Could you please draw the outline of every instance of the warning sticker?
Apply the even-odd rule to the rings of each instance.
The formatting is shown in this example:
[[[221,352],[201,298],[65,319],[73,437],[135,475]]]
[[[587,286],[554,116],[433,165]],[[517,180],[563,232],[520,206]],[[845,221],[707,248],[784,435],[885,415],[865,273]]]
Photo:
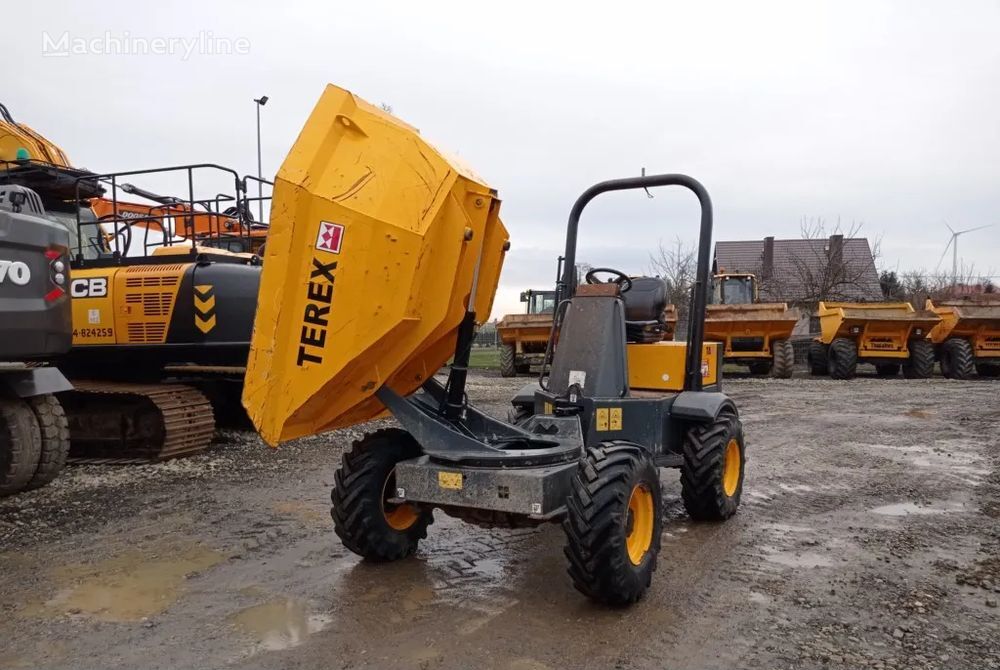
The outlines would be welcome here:
[[[317,249],[337,254],[340,254],[345,229],[343,225],[324,221],[321,221],[315,246]]]
[[[445,489],[450,489],[461,490],[463,487],[463,480],[462,473],[458,473],[439,471],[438,474],[438,479],[439,487]]]

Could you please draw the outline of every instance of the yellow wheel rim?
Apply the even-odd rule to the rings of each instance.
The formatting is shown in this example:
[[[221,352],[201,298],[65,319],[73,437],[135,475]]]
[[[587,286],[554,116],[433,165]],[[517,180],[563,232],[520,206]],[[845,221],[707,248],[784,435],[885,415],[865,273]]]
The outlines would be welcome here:
[[[741,456],[739,444],[734,437],[728,443],[725,451],[722,472],[722,479],[723,489],[726,496],[731,497],[735,494],[739,484],[741,475]]]
[[[382,507],[383,515],[390,528],[397,531],[405,531],[415,523],[419,517],[419,512],[415,506],[407,503],[399,504],[393,504],[387,501],[395,495],[395,471],[392,470],[383,485],[382,500]]]
[[[626,547],[631,563],[637,566],[641,564],[642,560],[652,543],[655,514],[653,495],[646,484],[637,484],[633,489],[629,500],[626,524]]]

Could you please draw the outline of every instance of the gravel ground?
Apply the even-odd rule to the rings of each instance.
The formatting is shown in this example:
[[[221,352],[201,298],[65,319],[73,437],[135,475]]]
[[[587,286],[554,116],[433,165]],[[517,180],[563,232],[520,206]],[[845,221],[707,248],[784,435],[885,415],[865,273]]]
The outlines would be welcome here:
[[[0,668],[498,668],[532,670],[547,668],[1000,668],[1000,383],[861,379],[845,382],[799,378],[791,380],[730,379],[726,387],[742,409],[748,445],[747,479],[741,511],[725,524],[693,524],[683,513],[675,471],[664,471],[664,537],[658,572],[647,598],[629,610],[605,610],[574,593],[565,574],[558,527],[501,532],[471,527],[439,514],[417,556],[394,565],[367,566],[343,548],[331,531],[327,496],[341,451],[372,425],[302,440],[270,451],[252,433],[225,433],[207,455],[143,467],[74,466],[49,487],[0,501]],[[505,414],[507,397],[523,382],[478,374],[469,383],[472,401],[495,413]]]

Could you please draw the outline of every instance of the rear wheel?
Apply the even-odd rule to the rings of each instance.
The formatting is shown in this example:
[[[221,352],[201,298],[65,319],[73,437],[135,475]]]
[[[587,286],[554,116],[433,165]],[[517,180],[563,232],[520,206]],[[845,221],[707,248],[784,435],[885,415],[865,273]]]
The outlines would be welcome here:
[[[70,445],[70,436],[67,418],[61,405],[53,394],[31,397],[27,401],[34,415],[40,429],[40,454],[37,468],[25,488],[29,490],[37,488],[53,481],[65,465]]]
[[[899,376],[898,375],[902,366],[897,363],[882,363],[875,365],[878,376],[886,378]]]
[[[832,341],[828,353],[828,365],[830,377],[834,379],[845,380],[853,378],[856,373],[858,357],[856,344],[852,340],[845,338],[837,338]]]
[[[977,374],[981,377],[987,377],[989,378],[1000,377],[1000,363],[976,363],[975,367]]]
[[[395,496],[395,466],[399,461],[419,456],[421,452],[419,446],[410,434],[400,429],[383,429],[367,435],[353,444],[351,451],[343,456],[342,464],[335,474],[335,486],[331,493],[332,508],[331,512],[336,533],[348,549],[368,560],[380,562],[401,559],[414,553],[420,539],[426,538],[426,529],[433,520],[432,511],[410,504],[393,504],[388,501]]]
[[[771,371],[772,365],[770,361],[761,361],[748,364],[750,374],[757,375],[768,375]]]
[[[661,525],[661,492],[657,470],[649,453],[640,446],[625,441],[610,441],[589,449],[578,465],[567,501],[567,515],[563,524],[567,539],[565,554],[569,562],[568,571],[575,587],[586,596],[601,603],[617,606],[628,605],[640,599],[650,585],[660,547]]]
[[[959,338],[953,338],[944,342],[941,348],[940,359],[941,370],[943,375],[948,378],[962,380],[970,379],[973,375],[974,367],[974,359],[971,345],[967,340]]]
[[[925,339],[921,340],[911,340],[908,344],[909,354],[909,358],[903,363],[902,368],[903,375],[908,379],[921,379],[928,378],[933,374],[934,358],[934,352],[932,343],[928,340]]]
[[[514,377],[517,372],[515,362],[516,357],[514,345],[501,345],[500,350],[500,372],[503,377]]]
[[[789,378],[793,375],[794,361],[794,349],[790,340],[779,340],[774,342],[772,347],[773,355],[773,364],[771,372],[773,377],[785,379]]]
[[[33,412],[26,402],[18,398],[0,398],[0,496],[11,495],[24,489],[37,470],[41,448],[41,437],[38,423]]]
[[[828,367],[828,347],[821,342],[813,341],[810,345],[808,356],[808,360],[810,367],[810,374],[813,376],[825,376],[829,374]]]
[[[682,499],[686,510],[693,519],[713,521],[725,520],[734,515],[740,503],[745,469],[745,448],[741,422],[736,414],[730,411],[722,413],[713,423],[694,426],[687,431],[683,444],[684,463],[681,468]]]

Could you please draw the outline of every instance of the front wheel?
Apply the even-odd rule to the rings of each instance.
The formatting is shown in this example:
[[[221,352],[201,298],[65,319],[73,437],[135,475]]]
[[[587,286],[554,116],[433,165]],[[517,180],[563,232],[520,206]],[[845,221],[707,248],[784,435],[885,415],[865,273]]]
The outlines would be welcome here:
[[[929,340],[923,339],[915,339],[908,342],[909,356],[902,365],[903,376],[908,379],[923,379],[928,378],[933,374],[934,360],[934,350],[933,345]]]
[[[396,504],[389,502],[395,496],[395,467],[398,462],[419,456],[421,452],[419,445],[408,432],[393,428],[376,431],[355,442],[351,450],[343,456],[342,464],[335,474],[335,486],[331,493],[331,513],[336,533],[348,549],[368,560],[379,562],[393,561],[414,554],[420,540],[426,537],[427,527],[434,521],[431,510],[408,503]]]
[[[941,346],[940,361],[942,374],[947,378],[959,380],[967,380],[973,376],[974,366],[974,359],[972,347],[968,340],[957,338],[950,338]]]
[[[792,377],[794,366],[794,349],[790,340],[779,340],[774,342],[772,347],[773,353],[772,377],[786,379]]]
[[[745,465],[745,447],[741,422],[733,411],[724,412],[711,423],[696,425],[687,430],[683,443],[683,463],[681,469],[682,501],[689,515],[695,520],[718,521],[727,519],[735,513],[740,503],[744,479]]]
[[[821,342],[813,341],[810,345],[808,353],[808,361],[810,368],[810,374],[813,376],[824,376],[828,375],[828,347]]]
[[[831,343],[828,352],[828,362],[829,374],[832,379],[844,380],[851,379],[855,376],[858,362],[858,351],[855,342],[846,338],[836,338]]]
[[[500,372],[502,377],[513,377],[517,375],[516,362],[516,354],[514,345],[501,345],[499,361]]]
[[[23,490],[37,471],[41,448],[41,436],[39,426],[34,414],[26,402],[18,398],[0,398],[0,497],[13,494]]]
[[[563,528],[568,539],[564,552],[569,562],[568,571],[575,587],[589,598],[608,605],[623,606],[637,602],[649,587],[661,542],[661,492],[657,470],[649,453],[640,446],[624,441],[609,441],[588,449],[573,477]]]

